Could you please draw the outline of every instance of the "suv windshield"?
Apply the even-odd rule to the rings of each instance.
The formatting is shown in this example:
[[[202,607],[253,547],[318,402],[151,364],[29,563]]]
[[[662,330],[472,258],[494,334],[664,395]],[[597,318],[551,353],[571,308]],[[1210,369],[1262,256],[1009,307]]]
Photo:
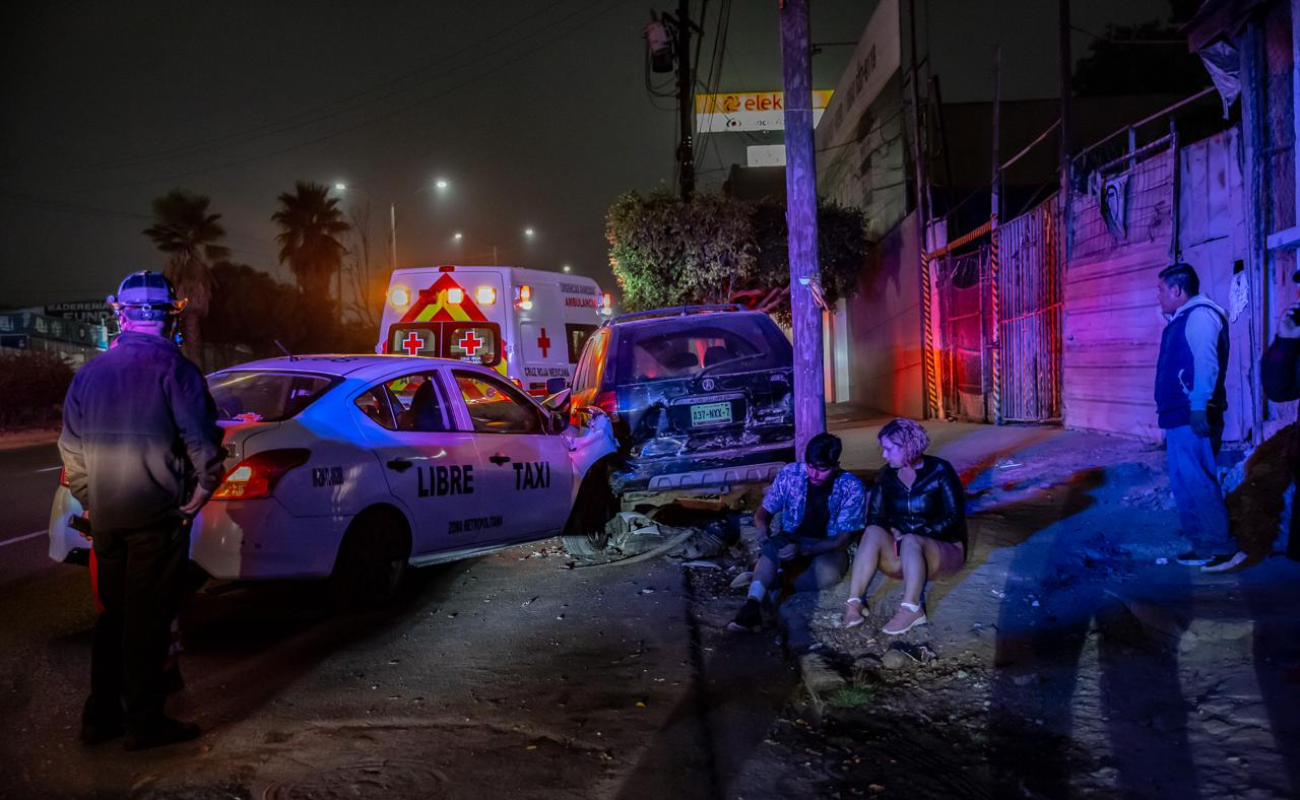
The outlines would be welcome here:
[[[790,344],[774,323],[766,316],[755,314],[720,313],[685,318],[677,317],[629,326],[620,334],[617,383],[621,384],[696,377],[702,373],[715,374],[788,368],[793,360]]]
[[[211,376],[208,380],[209,389],[216,403],[219,419],[272,422],[286,420],[301,412],[334,383],[335,379],[327,376],[309,374],[239,371],[226,372]]]

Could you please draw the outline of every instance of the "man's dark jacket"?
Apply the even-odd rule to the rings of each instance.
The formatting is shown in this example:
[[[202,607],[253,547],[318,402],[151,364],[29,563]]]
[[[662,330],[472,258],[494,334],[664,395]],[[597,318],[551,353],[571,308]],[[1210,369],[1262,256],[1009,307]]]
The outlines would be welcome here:
[[[222,430],[216,425],[216,408],[201,371],[181,354],[175,343],[163,337],[127,331],[119,336],[111,350],[87,363],[74,377],[63,406],[63,429],[59,442],[70,490],[89,512],[96,530],[112,531],[137,529],[180,520],[179,510],[196,484],[214,490],[223,476]]]

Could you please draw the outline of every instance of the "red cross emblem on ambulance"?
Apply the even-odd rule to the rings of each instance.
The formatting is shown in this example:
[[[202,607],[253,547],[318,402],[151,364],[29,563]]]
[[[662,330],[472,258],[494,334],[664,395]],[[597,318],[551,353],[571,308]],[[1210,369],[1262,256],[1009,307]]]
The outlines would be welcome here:
[[[416,332],[411,331],[406,339],[403,341],[401,346],[406,350],[408,354],[414,356],[424,347],[424,341]]]
[[[548,357],[548,350],[552,344],[551,340],[547,337],[545,328],[544,327],[540,329],[540,335],[537,341],[538,347],[540,348],[543,358]]]
[[[463,337],[458,341],[458,345],[464,350],[467,355],[472,357],[477,355],[479,349],[484,344],[483,340],[476,337],[472,329],[466,331]]]

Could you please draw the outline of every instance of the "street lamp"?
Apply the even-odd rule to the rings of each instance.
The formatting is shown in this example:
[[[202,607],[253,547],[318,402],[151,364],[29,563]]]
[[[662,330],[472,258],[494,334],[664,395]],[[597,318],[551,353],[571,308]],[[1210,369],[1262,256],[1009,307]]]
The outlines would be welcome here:
[[[463,233],[459,232],[454,232],[453,239],[458,242],[463,239]]]
[[[571,265],[565,263],[562,267],[562,271],[565,273],[570,273],[571,271]]]
[[[527,227],[524,231],[524,235],[530,238],[535,235],[535,230],[531,227]]]

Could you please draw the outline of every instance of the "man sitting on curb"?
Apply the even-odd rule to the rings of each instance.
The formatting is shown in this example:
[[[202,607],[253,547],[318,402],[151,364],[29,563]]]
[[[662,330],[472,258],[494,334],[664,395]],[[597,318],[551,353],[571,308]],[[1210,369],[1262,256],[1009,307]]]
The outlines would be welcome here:
[[[844,576],[848,563],[846,549],[864,531],[865,489],[860,479],[839,469],[842,442],[832,434],[820,433],[808,442],[803,463],[789,464],[778,473],[754,519],[763,551],[755,567],[746,602],[728,628],[735,631],[757,632],[762,626],[761,600],[776,584],[779,573],[784,573],[786,581],[796,591],[824,589],[837,584]],[[770,525],[777,512],[782,512],[782,534],[770,536]]]

